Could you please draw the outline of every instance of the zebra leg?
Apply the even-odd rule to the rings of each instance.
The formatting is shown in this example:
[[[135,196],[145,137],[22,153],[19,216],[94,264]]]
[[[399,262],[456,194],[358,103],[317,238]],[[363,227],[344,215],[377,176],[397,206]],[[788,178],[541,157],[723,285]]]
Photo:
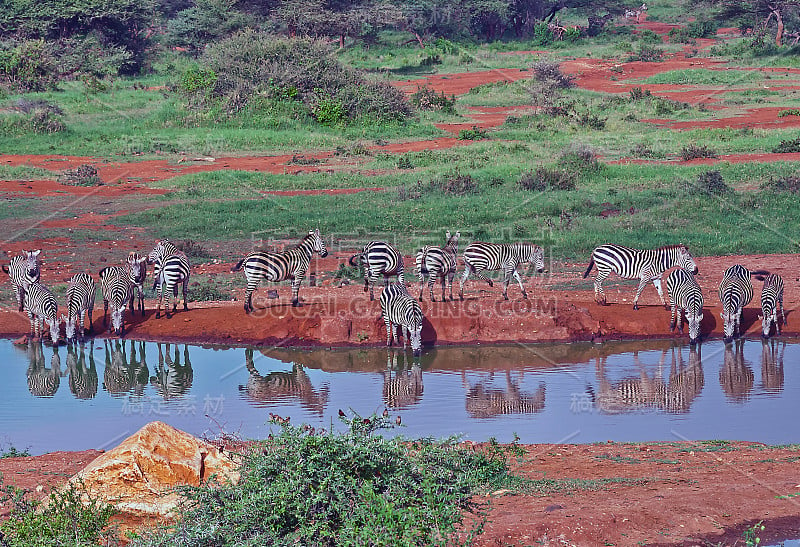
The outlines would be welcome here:
[[[428,279],[428,284],[429,294],[431,302],[435,302],[436,301],[434,293],[434,287],[436,280],[436,276],[433,272],[429,272]],[[444,293],[443,295],[443,301],[444,299]]]
[[[600,270],[598,267],[598,273],[594,281],[595,301],[600,305],[608,305],[607,300],[603,290],[602,285],[603,281],[607,278],[610,273],[610,270]]]
[[[103,328],[107,327],[107,320],[108,304],[109,306],[108,300],[104,299],[104,311]]]
[[[687,311],[680,307],[677,307],[677,324],[680,335],[684,333],[684,317],[687,323],[688,323]]]
[[[780,308],[781,317],[781,321],[784,326],[787,325],[783,304],[783,296],[782,293],[778,299],[778,303]],[[780,324],[779,322],[778,330],[778,334],[781,334],[780,328]]]
[[[420,268],[418,271],[418,276],[420,284],[420,288],[418,300],[421,302],[423,301],[424,283],[424,276]]]
[[[465,264],[465,268],[464,273],[460,281],[460,300],[464,301],[463,300],[463,293],[464,285],[466,282],[468,278],[470,273],[471,267],[469,264]]]
[[[528,295],[524,287],[522,282],[521,277],[516,270],[515,268],[513,271],[513,275],[516,279],[519,285],[523,295],[523,298],[528,299]]]
[[[252,303],[252,296],[258,285],[258,279],[248,280],[245,297],[244,309],[247,314],[251,313],[254,309]]]
[[[172,295],[174,299],[172,311],[174,314],[177,310],[178,302],[178,286],[177,284],[173,286],[173,288]],[[184,299],[184,305],[185,303],[186,294],[185,292],[183,293]]]
[[[157,280],[155,285],[154,283],[154,288],[156,288],[157,303],[156,312],[156,318],[161,318],[161,309],[163,297],[163,283],[158,283]]]
[[[646,285],[650,280],[646,278],[642,278],[639,285],[634,299],[633,307],[634,311],[639,309],[638,304],[638,300]]]
[[[668,310],[668,306],[663,295],[661,280],[661,276],[657,278],[652,280],[652,282],[655,287],[657,291],[662,304]]]
[[[168,287],[162,284],[162,296],[164,299],[164,308],[165,314],[167,319],[170,319],[172,315],[172,311],[170,309],[171,300],[172,294],[176,287]]]
[[[453,294],[453,284],[455,273],[456,272],[452,271],[447,274],[449,290],[450,297],[450,301],[454,301]],[[443,299],[444,301],[444,296]]]
[[[188,311],[188,302],[187,295],[189,280],[189,276],[187,275],[183,282],[182,292],[183,296],[183,309],[184,311]]]
[[[16,286],[16,296],[18,303],[18,311],[23,313],[24,307],[24,301],[25,291],[22,286]]]
[[[446,273],[440,271],[439,273],[441,281],[442,301],[444,302],[447,300],[446,293],[447,274],[444,274]]]
[[[393,330],[391,322],[388,318],[383,319],[385,322],[387,334],[387,347],[392,347]]]
[[[680,313],[677,309],[677,302],[672,302],[671,306],[670,323],[669,328],[670,332],[674,332],[676,325],[676,319],[680,319]]]
[[[292,294],[292,306],[296,307],[300,306],[299,297],[299,291],[300,285],[302,281],[302,277],[296,275],[292,280],[291,286]]]

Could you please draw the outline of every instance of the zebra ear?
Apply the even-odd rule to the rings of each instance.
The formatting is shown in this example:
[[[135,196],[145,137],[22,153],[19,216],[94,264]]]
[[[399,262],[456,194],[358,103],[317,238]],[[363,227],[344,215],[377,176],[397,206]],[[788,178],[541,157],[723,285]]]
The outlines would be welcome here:
[[[36,249],[38,250],[31,251],[31,255],[34,257],[38,257],[41,252],[41,249]]]
[[[451,238],[451,233],[448,229],[446,232],[446,238],[449,239]]]
[[[10,273],[9,268],[9,266],[5,264],[2,265],[2,270],[7,274],[9,274]]]

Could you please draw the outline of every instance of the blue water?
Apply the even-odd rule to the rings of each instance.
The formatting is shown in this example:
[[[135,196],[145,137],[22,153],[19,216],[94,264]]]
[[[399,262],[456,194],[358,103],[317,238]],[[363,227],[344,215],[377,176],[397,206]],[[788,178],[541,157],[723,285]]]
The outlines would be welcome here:
[[[283,348],[223,349],[125,340],[123,345],[98,339],[84,346],[84,367],[79,366],[80,348],[18,347],[2,339],[0,351],[0,450],[12,446],[37,454],[55,450],[109,449],[149,421],[160,420],[193,434],[213,438],[224,432],[246,438],[265,437],[273,427],[268,423],[270,412],[319,428],[342,428],[337,411],[356,412],[365,416],[389,408],[392,416],[400,415],[403,425],[387,433],[411,437],[460,435],[463,439],[511,441],[516,433],[522,443],[589,443],[601,441],[654,441],[718,439],[759,441],[772,444],[800,443],[800,431],[795,422],[800,406],[800,347],[795,340],[767,343],[752,339],[726,349],[722,342],[708,341],[699,353],[668,341],[591,344],[528,345],[429,349],[414,363],[411,354],[386,349],[301,351]]]

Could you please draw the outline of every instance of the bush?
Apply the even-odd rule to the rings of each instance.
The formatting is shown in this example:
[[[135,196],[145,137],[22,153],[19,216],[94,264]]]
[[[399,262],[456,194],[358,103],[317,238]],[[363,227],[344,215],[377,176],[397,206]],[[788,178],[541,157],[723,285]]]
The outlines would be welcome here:
[[[628,61],[655,62],[662,62],[664,57],[664,52],[662,49],[646,44],[641,44],[629,58]]]
[[[63,113],[60,107],[41,99],[32,100],[21,97],[10,106],[10,110],[19,113],[0,117],[0,128],[8,133],[21,135],[30,134],[52,134],[61,132],[67,129],[63,121]]]
[[[714,195],[723,195],[731,192],[730,187],[725,183],[721,174],[719,171],[713,170],[715,171],[707,171],[699,175],[696,184],[696,189],[699,193]]]
[[[459,131],[457,138],[459,140],[477,140],[488,139],[488,133],[486,130],[478,128],[477,126],[474,126],[470,129],[464,129]]]
[[[45,91],[55,89],[59,74],[56,60],[53,55],[52,47],[43,40],[24,40],[26,41],[0,43],[0,84],[14,92]]]
[[[577,186],[577,182],[578,174],[562,168],[553,168],[542,166],[538,166],[534,172],[528,171],[523,173],[518,181],[518,185],[525,190],[542,192],[549,190],[574,190]]]
[[[320,546],[347,545],[433,545],[458,544],[471,539],[461,524],[466,514],[478,508],[471,498],[477,488],[495,483],[506,477],[505,455],[494,450],[483,453],[460,448],[452,438],[444,441],[387,439],[374,433],[390,426],[388,417],[374,416],[367,418],[354,414],[353,418],[341,417],[348,429],[345,433],[318,431],[308,426],[298,427],[277,416],[271,422],[280,426],[280,432],[244,453],[239,484],[220,487],[204,485],[179,489],[186,500],[181,507],[178,521],[171,528],[147,534],[133,544],[137,546],[242,545],[297,545]]]
[[[599,162],[597,153],[588,145],[580,144],[572,144],[564,149],[561,153],[558,163],[561,167],[581,172],[596,172],[602,168],[602,164]]]
[[[455,95],[448,97],[444,92],[438,93],[426,86],[418,87],[416,92],[410,96],[410,100],[412,105],[420,110],[424,110],[439,111],[450,114],[455,114],[456,99]]]
[[[650,90],[643,89],[637,86],[632,88],[629,92],[630,98],[633,101],[640,101],[646,99],[648,99],[652,97]]]
[[[98,172],[95,166],[88,164],[83,164],[73,169],[68,169],[60,174],[58,179],[61,184],[73,186],[98,186],[103,184],[98,175]]]
[[[800,152],[800,137],[787,141],[782,141],[771,151],[774,153],[793,153]]]
[[[795,194],[800,193],[800,177],[796,176],[786,176],[778,178],[771,178],[768,180],[761,183],[761,189],[775,192],[786,193],[786,192]]]
[[[717,158],[717,153],[705,145],[700,146],[692,144],[690,145],[683,147],[680,154],[683,161],[689,161],[694,159],[707,158]]]
[[[543,113],[550,115],[563,115],[563,108],[557,104],[562,95],[563,90],[573,87],[575,77],[562,73],[558,62],[540,61],[532,65],[533,76],[529,88],[533,104],[542,108]]]

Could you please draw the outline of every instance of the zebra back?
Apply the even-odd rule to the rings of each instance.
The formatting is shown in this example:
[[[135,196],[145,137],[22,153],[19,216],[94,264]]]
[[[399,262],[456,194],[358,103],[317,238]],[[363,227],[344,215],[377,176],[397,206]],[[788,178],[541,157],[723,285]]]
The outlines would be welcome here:
[[[696,274],[698,269],[687,247],[683,244],[662,246],[656,249],[637,249],[615,244],[606,244],[593,249],[591,261],[583,277],[587,277],[593,264],[597,266],[598,272],[604,272],[613,271],[621,277],[629,279],[641,277],[644,271],[651,275],[659,275],[671,268],[676,266]]]
[[[75,318],[84,310],[93,309],[96,288],[96,284],[91,275],[84,273],[79,273],[72,276],[69,282],[66,295],[67,299],[68,318]]]
[[[402,283],[402,277],[404,270],[404,265],[401,253],[395,247],[388,243],[383,241],[371,241],[365,245],[364,250],[360,253],[365,269],[373,276],[382,275],[385,277],[398,275],[398,281]]]
[[[739,311],[751,301],[753,296],[753,286],[750,278],[751,272],[743,266],[738,264],[732,266],[725,270],[719,289],[719,297],[723,307],[723,313],[731,314]]]
[[[536,269],[541,273],[544,269],[544,255],[543,250],[540,246],[524,242],[519,242],[508,244],[500,244],[484,242],[473,242],[465,248],[463,257],[467,267],[473,270],[496,270],[504,267],[510,263],[533,263]]]
[[[380,296],[380,304],[384,321],[387,327],[388,343],[391,343],[391,332],[395,324],[405,328],[411,340],[412,350],[416,356],[421,352],[421,335],[423,316],[419,303],[408,292],[404,283],[393,283],[384,287]]]
[[[762,322],[762,331],[764,338],[769,337],[772,323],[775,323],[777,333],[780,334],[781,330],[781,324],[785,323],[785,313],[783,309],[783,304],[784,282],[780,275],[774,274],[768,274],[764,281],[761,296]],[[779,320],[777,315],[780,308],[782,318]]]

